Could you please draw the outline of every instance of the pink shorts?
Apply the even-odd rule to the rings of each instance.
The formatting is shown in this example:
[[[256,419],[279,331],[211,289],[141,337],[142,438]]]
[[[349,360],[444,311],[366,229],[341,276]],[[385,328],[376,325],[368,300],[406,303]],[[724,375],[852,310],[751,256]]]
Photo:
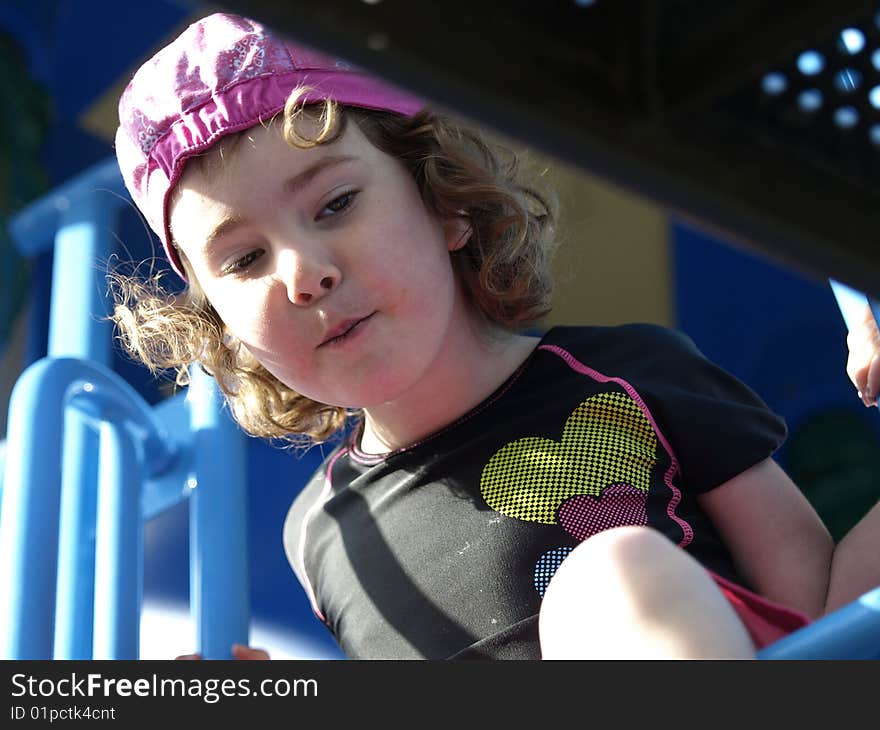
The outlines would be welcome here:
[[[804,614],[768,600],[738,585],[715,574],[709,572],[736,612],[748,631],[757,649],[761,649],[794,631],[810,623],[810,619]]]

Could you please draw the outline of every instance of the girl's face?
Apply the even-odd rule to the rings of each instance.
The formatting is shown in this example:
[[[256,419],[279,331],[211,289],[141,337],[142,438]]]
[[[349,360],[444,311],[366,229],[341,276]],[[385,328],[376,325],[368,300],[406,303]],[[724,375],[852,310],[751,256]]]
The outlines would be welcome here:
[[[397,400],[430,376],[472,316],[451,268],[449,251],[463,244],[468,229],[459,218],[444,224],[425,208],[413,178],[400,162],[375,148],[354,123],[349,123],[343,135],[333,142],[302,151],[287,145],[277,127],[255,127],[243,136],[235,150],[209,175],[203,166],[191,166],[179,184],[170,209],[171,230],[202,289],[230,331],[274,375],[293,390],[316,401],[338,406],[367,408]]]

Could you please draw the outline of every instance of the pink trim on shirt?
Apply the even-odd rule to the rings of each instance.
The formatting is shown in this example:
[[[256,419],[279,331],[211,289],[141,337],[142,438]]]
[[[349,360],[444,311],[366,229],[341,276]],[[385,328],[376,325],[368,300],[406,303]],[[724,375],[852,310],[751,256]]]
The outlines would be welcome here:
[[[693,540],[693,528],[685,521],[675,514],[675,509],[681,500],[681,491],[671,482],[675,472],[680,472],[680,465],[671,447],[651,414],[649,409],[633,386],[621,378],[606,376],[585,365],[565,349],[555,345],[540,345],[538,349],[545,350],[554,354],[563,359],[570,368],[599,382],[605,383],[612,382],[621,386],[633,400],[651,424],[654,431],[670,457],[671,464],[664,476],[664,482],[673,494],[667,505],[667,515],[680,526],[683,532],[683,537],[678,546],[685,547]]]
[[[326,502],[327,496],[332,489],[332,469],[337,460],[348,451],[347,447],[341,449],[331,460],[327,468],[323,487],[317,498],[309,508],[303,518],[301,524],[300,536],[297,556],[299,561],[307,595],[313,611],[320,620],[326,624],[326,619],[318,607],[314,591],[306,570],[304,556],[307,526],[314,512]]]

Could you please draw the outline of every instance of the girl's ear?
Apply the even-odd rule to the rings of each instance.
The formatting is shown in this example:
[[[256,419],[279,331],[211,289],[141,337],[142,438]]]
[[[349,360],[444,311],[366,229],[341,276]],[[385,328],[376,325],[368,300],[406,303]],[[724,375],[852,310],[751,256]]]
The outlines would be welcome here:
[[[467,216],[462,215],[446,219],[443,225],[446,238],[447,246],[449,251],[456,251],[462,248],[468,243],[473,231],[470,220]]]

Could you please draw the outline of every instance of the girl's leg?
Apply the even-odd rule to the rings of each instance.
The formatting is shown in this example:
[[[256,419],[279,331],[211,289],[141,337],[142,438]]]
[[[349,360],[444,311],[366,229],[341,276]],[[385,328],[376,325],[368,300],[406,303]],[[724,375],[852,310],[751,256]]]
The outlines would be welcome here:
[[[755,648],[744,626],[710,575],[695,559],[653,529],[645,527],[620,527],[598,533],[576,547],[557,569],[545,592],[539,618],[539,629],[542,654],[544,659],[564,659],[755,658]]]

